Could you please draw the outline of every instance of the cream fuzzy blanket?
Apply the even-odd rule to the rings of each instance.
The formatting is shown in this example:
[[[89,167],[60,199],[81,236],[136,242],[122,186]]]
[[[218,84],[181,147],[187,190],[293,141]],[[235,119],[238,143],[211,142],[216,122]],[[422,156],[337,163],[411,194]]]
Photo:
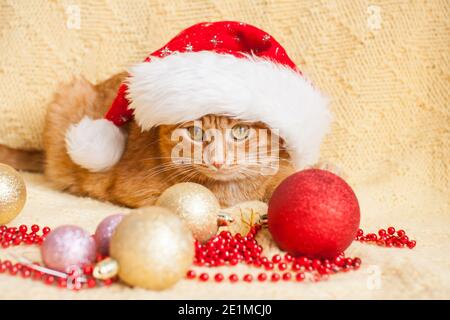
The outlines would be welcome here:
[[[226,19],[245,21],[265,29],[276,38],[315,85],[331,97],[331,105],[335,118],[333,127],[322,148],[322,159],[342,168],[347,180],[354,188],[361,204],[362,226],[367,232],[392,225],[404,228],[419,243],[414,250],[385,249],[356,243],[348,250],[348,254],[360,256],[364,263],[359,271],[337,275],[322,283],[217,284],[182,281],[173,288],[162,292],[153,292],[116,285],[111,288],[88,290],[77,293],[50,288],[31,281],[0,275],[0,298],[296,298],[450,298],[450,164],[450,92],[449,88],[450,62],[450,4],[447,0],[419,1],[397,0],[352,1],[266,0],[122,1],[94,0],[76,1],[54,0],[0,0],[0,143],[11,147],[39,149],[42,145],[41,137],[46,104],[50,99],[58,83],[79,74],[94,82],[100,81],[141,60],[180,31],[193,23]],[[29,195],[26,208],[12,224],[47,224],[53,227],[73,222],[92,231],[103,217],[123,209],[89,199],[81,199],[53,191],[39,175],[25,174]],[[379,274],[381,282],[374,280]]]
[[[346,251],[348,256],[359,256],[363,262],[359,270],[331,276],[328,280],[317,283],[312,282],[244,283],[231,284],[226,282],[219,284],[212,281],[205,283],[188,280],[182,280],[170,289],[158,292],[128,287],[119,283],[107,288],[88,289],[76,292],[46,286],[42,283],[7,275],[0,275],[0,298],[7,299],[195,299],[314,299],[318,298],[335,299],[399,299],[450,298],[450,259],[448,253],[450,249],[449,233],[450,217],[439,213],[439,203],[445,202],[445,197],[434,196],[434,208],[423,215],[417,217],[410,213],[410,206],[396,206],[396,214],[385,214],[386,203],[374,204],[378,201],[373,199],[373,194],[380,193],[389,199],[388,183],[383,187],[356,189],[361,204],[363,216],[362,227],[368,231],[376,231],[378,227],[391,225],[403,227],[411,237],[417,239],[418,245],[413,249],[388,249],[365,244],[355,243]],[[128,210],[87,198],[80,198],[54,191],[40,175],[24,174],[27,183],[29,196],[25,209],[14,221],[14,225],[36,223],[53,227],[63,224],[73,224],[81,226],[93,232],[102,218],[113,213],[124,212]],[[19,247],[0,251],[0,258],[10,258],[7,253],[22,254],[35,261],[39,261],[40,257],[38,247]],[[227,274],[234,272],[239,274],[250,273],[258,274],[259,269],[239,265],[233,268],[225,267],[209,269]],[[277,250],[266,230],[257,237],[267,253],[273,253]],[[378,213],[374,218],[370,218],[370,213]],[[414,191],[409,200],[414,201]]]

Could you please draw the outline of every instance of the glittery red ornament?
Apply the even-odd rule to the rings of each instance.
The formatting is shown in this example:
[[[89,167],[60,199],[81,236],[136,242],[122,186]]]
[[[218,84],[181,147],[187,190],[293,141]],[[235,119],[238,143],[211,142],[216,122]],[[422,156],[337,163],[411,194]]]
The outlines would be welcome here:
[[[343,179],[328,171],[316,169],[309,169],[294,174],[285,179],[275,190],[269,203],[268,214],[268,226],[274,240],[280,248],[294,255],[305,255],[310,257],[331,258],[336,256],[347,248],[356,236],[360,220],[360,211],[358,201],[352,189]]]

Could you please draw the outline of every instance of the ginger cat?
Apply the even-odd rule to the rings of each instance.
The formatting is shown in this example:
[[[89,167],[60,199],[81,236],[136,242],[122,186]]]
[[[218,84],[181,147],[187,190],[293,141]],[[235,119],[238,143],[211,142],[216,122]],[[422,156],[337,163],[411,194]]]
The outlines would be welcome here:
[[[187,181],[199,183],[210,189],[218,198],[222,206],[228,206],[247,200],[268,200],[274,189],[282,179],[294,172],[288,153],[284,148],[282,139],[275,136],[279,143],[279,160],[276,166],[264,159],[258,160],[255,154],[250,153],[251,163],[240,163],[234,158],[229,162],[224,161],[228,149],[223,148],[217,152],[206,153],[201,159],[201,163],[175,163],[172,152],[177,143],[172,137],[176,129],[183,135],[184,139],[190,143],[190,147],[198,146],[205,147],[212,143],[205,138],[205,134],[210,128],[223,133],[226,146],[241,145],[247,151],[252,140],[258,139],[259,129],[269,129],[262,123],[252,123],[244,122],[224,116],[210,115],[203,117],[197,121],[175,125],[161,125],[143,133],[134,120],[123,128],[128,133],[126,149],[120,161],[111,169],[105,172],[90,172],[73,163],[66,151],[65,134],[70,125],[78,122],[86,115],[94,119],[103,117],[115,96],[120,84],[126,77],[126,73],[121,73],[97,85],[93,85],[84,79],[77,79],[59,89],[48,109],[43,137],[44,141],[45,162],[44,169],[45,176],[58,188],[76,195],[87,196],[133,208],[152,205],[164,190],[174,184]],[[272,170],[270,174],[262,174],[264,169]],[[267,139],[267,147],[271,148],[271,139]]]

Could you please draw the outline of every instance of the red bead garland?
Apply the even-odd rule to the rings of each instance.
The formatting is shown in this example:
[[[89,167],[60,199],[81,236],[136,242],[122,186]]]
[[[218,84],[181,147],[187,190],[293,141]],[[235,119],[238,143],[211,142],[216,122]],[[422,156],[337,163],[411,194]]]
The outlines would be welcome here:
[[[18,227],[8,227],[4,225],[0,225],[0,243],[3,248],[7,248],[11,246],[17,246],[21,244],[25,244],[29,245],[34,244],[40,245],[44,240],[46,236],[50,231],[50,228],[44,227],[41,234],[39,234],[40,228],[38,225],[32,225],[29,233],[27,225],[22,225]]]
[[[345,257],[344,252],[332,259],[310,259],[304,256],[294,257],[287,253],[283,256],[275,254],[270,258],[262,254],[263,249],[254,238],[262,227],[256,224],[245,237],[240,234],[233,235],[227,231],[223,231],[202,245],[196,241],[195,246],[196,252],[194,262],[195,266],[212,267],[228,265],[233,266],[242,262],[254,267],[262,269],[268,272],[261,272],[255,276],[257,281],[262,282],[268,281],[277,282],[281,280],[301,282],[307,279],[306,273],[312,274],[307,278],[314,282],[327,279],[329,275],[340,272],[345,272],[358,269],[362,263],[360,258]],[[404,247],[413,248],[417,242],[409,239],[404,230],[395,231],[394,227],[390,227],[386,230],[382,229],[378,232],[378,236],[372,233],[365,235],[363,230],[359,229],[355,240],[390,247]],[[186,278],[192,280],[197,278],[205,283],[209,278],[208,273],[204,272],[198,277],[193,269],[187,272]],[[247,282],[253,282],[253,274],[245,274],[240,280]],[[235,274],[230,274],[227,279],[232,283],[239,281],[239,277]],[[216,282],[222,282],[225,278],[220,272],[213,277]]]
[[[325,280],[332,274],[358,269],[361,264],[361,259],[357,257],[353,258],[347,257],[342,253],[332,259],[310,259],[304,256],[294,257],[287,253],[283,255],[275,254],[271,257],[263,256],[263,249],[254,238],[263,226],[255,224],[246,236],[239,234],[234,235],[224,230],[204,244],[195,241],[195,258],[193,263],[197,266],[212,267],[228,265],[233,266],[242,263],[263,270],[256,275],[248,273],[240,277],[233,273],[227,276],[219,272],[211,276],[206,271],[198,274],[193,270],[189,270],[186,275],[186,279],[197,279],[205,283],[211,279],[218,283],[227,281],[234,283],[240,280],[249,283],[254,281],[263,282],[293,281],[302,282],[306,280],[317,281]],[[47,274],[34,268],[30,265],[3,260],[0,264],[0,274],[4,273],[43,282],[47,285],[78,290],[85,288],[93,288],[100,285],[108,286],[118,279],[98,280],[92,276],[94,265],[85,266],[76,274],[69,274],[67,278]],[[30,227],[23,225],[16,227],[8,227],[0,224],[0,245],[4,248],[21,245],[41,245],[50,231],[49,227],[42,228],[35,224]],[[379,229],[378,234],[372,233],[364,234],[363,229],[358,230],[355,240],[380,246],[402,248],[407,247],[411,249],[416,246],[416,241],[409,238],[404,230],[396,231],[393,226],[386,229]],[[107,257],[97,255],[97,262]],[[40,266],[39,263],[32,263],[36,266]]]
[[[261,225],[255,225],[245,237],[240,234],[233,235],[227,231],[223,231],[219,234],[211,238],[208,242],[201,244],[196,241],[195,246],[196,252],[194,262],[196,266],[212,267],[228,265],[233,267],[238,263],[245,263],[250,266],[268,271],[271,273],[261,272],[255,277],[260,283],[269,279],[273,282],[282,281],[294,281],[301,282],[306,278],[305,272],[312,273],[311,281],[317,281],[326,279],[329,274],[345,271],[358,269],[361,263],[360,258],[346,258],[343,253],[341,254],[332,261],[326,259],[322,260],[318,259],[310,259],[306,257],[294,257],[287,253],[283,256],[276,254],[270,258],[263,255],[263,249],[257,242],[255,237],[261,228]],[[240,280],[247,282],[252,282],[254,278],[253,274],[244,274]],[[198,278],[199,280],[204,282],[208,281],[209,277],[207,273],[203,272]],[[186,275],[187,279],[196,279],[195,271],[189,270]],[[233,283],[238,281],[239,277],[232,273],[227,279]],[[217,282],[222,282],[224,278],[222,274],[217,274],[213,279]]]
[[[5,273],[15,276],[20,276],[23,278],[30,278],[36,281],[42,281],[44,284],[61,288],[66,288],[75,290],[79,290],[83,288],[93,288],[100,285],[107,286],[117,279],[98,280],[93,277],[92,274],[94,265],[86,265],[77,273],[68,274],[67,278],[50,275],[36,269],[32,266],[26,264],[18,263],[13,264],[10,260],[0,260],[0,274]],[[48,226],[42,228],[35,224],[28,228],[25,224],[18,227],[8,227],[4,225],[0,225],[0,243],[3,248],[7,248],[11,246],[17,246],[23,244],[30,245],[34,244],[38,246],[42,244],[46,236],[51,230]],[[99,255],[97,258],[97,262],[105,258]],[[40,264],[35,262],[33,265],[40,268]],[[41,234],[38,233],[41,229]]]
[[[371,243],[375,244],[379,246],[390,247],[395,247],[400,248],[407,247],[411,249],[416,246],[416,241],[409,239],[404,230],[398,230],[397,232],[393,226],[387,228],[387,230],[383,229],[379,229],[378,234],[371,233],[364,235],[363,229],[359,229],[355,238],[355,240],[362,242]]]

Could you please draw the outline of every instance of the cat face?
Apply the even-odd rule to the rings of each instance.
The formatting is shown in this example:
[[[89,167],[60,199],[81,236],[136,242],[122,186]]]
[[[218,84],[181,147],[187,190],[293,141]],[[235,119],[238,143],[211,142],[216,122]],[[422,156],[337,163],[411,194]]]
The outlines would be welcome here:
[[[223,181],[237,180],[261,176],[269,176],[277,173],[280,165],[280,161],[289,161],[287,154],[281,146],[283,142],[275,130],[271,130],[262,123],[246,122],[224,116],[207,115],[197,120],[188,122],[175,126],[159,126],[160,149],[163,161],[171,162],[171,166],[191,180],[200,178]]]

